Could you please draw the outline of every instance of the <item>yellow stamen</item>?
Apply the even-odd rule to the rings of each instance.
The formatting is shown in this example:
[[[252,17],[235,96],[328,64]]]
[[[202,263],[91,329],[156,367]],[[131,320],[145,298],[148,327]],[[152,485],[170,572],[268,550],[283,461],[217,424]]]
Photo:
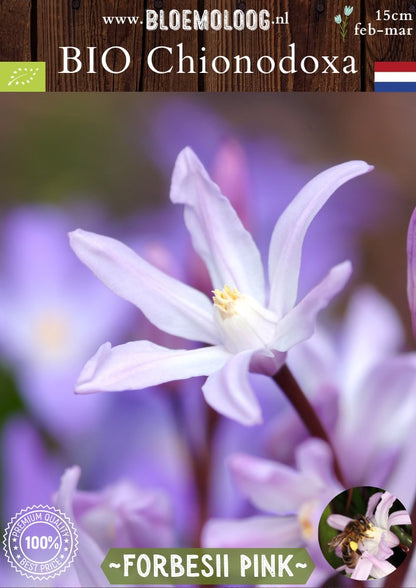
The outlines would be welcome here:
[[[315,528],[313,518],[316,507],[316,503],[314,501],[303,504],[298,513],[298,518],[301,528],[302,537],[307,541],[311,540],[314,536]]]
[[[218,289],[213,290],[213,302],[215,307],[219,309],[223,318],[226,318],[236,314],[235,304],[237,300],[241,299],[241,293],[235,288],[225,285],[222,291]]]
[[[66,317],[54,312],[48,312],[41,316],[38,322],[35,326],[35,330],[36,336],[40,344],[44,349],[55,350],[63,346],[69,335],[69,326]]]
[[[314,529],[314,527],[311,521],[305,518],[301,521],[302,533],[302,535],[304,539],[309,540],[313,537]]]

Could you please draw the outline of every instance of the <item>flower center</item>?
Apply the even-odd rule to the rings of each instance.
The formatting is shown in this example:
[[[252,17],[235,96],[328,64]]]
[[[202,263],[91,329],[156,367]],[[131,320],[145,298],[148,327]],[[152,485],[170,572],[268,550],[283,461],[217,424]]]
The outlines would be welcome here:
[[[385,531],[385,529],[378,527],[374,525],[371,525],[371,528],[366,531],[366,537],[362,539],[363,549],[374,555],[377,555],[379,548],[381,540]]]
[[[217,289],[213,290],[213,298],[214,306],[219,309],[222,318],[224,319],[229,318],[237,313],[236,306],[236,302],[243,297],[240,292],[235,288],[225,285],[224,289],[222,290]]]
[[[68,330],[66,322],[61,316],[52,314],[50,315],[44,316],[37,326],[37,335],[42,345],[53,348],[63,343],[66,338]]]
[[[49,357],[54,356],[58,356],[64,349],[70,333],[70,328],[68,322],[67,317],[55,311],[48,311],[39,317],[34,327],[35,336],[39,345],[40,350]]]
[[[256,300],[250,296],[239,292],[237,288],[225,285],[223,290],[216,289],[213,291],[214,319],[221,333],[224,346],[232,353],[238,353],[245,350],[251,350],[269,349],[269,345],[273,342],[277,321],[277,315],[264,307]]]
[[[299,510],[298,515],[298,519],[301,529],[302,536],[305,541],[309,541],[313,538],[315,531],[314,517],[316,513],[317,506],[315,501],[311,501],[303,504]]]

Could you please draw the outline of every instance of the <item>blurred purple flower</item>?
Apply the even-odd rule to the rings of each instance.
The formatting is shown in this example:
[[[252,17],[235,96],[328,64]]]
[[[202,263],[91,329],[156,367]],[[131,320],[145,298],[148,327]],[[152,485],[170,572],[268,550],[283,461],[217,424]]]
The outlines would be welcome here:
[[[33,424],[28,420],[22,417],[14,417],[7,422],[2,432],[1,447],[2,515],[6,521],[21,509],[34,504],[48,504],[56,488],[57,481],[62,470],[62,464],[58,457],[49,454],[42,439]]]
[[[416,338],[416,208],[412,214],[408,229],[407,246],[407,292],[409,305],[410,309],[413,332]]]
[[[314,165],[300,163],[296,148],[287,141],[282,145],[273,135],[258,131],[241,134],[241,128],[232,126],[230,117],[222,116],[206,102],[196,102],[188,97],[176,97],[168,102],[159,104],[157,120],[153,120],[144,144],[138,145],[168,177],[176,156],[186,145],[190,145],[210,172],[223,193],[229,198],[244,224],[252,233],[262,254],[266,255],[275,220],[281,214],[292,198],[319,169]],[[330,201],[309,230],[302,256],[302,273],[300,277],[299,291],[302,296],[340,259],[348,258],[352,261],[356,275],[363,255],[359,236],[364,227],[374,231],[376,225],[388,212],[390,220],[397,208],[392,205],[390,196],[395,191],[391,187],[392,180],[379,173],[369,175],[353,185],[346,185],[340,189],[336,199]],[[134,132],[134,142],[142,141],[143,133]],[[243,173],[235,174],[237,165]]]
[[[151,121],[150,140],[146,142],[147,146],[147,154],[169,175],[178,154],[185,146],[190,145],[194,151],[200,155],[201,159],[210,167],[214,160],[218,151],[221,147],[224,138],[231,135],[231,129],[227,120],[208,108],[201,106],[201,102],[172,97],[167,108],[163,104],[159,104],[158,115]],[[137,128],[133,127],[134,131],[133,139],[135,144],[140,141],[142,135],[137,133]]]
[[[274,462],[241,454],[233,456],[228,462],[238,488],[257,508],[266,513],[239,520],[223,519],[211,519],[205,526],[202,537],[202,543],[204,547],[220,548],[271,547],[279,546],[298,547],[306,545],[316,565],[321,567],[320,573],[328,571],[328,567],[320,551],[318,541],[318,525],[321,514],[329,501],[342,490],[332,470],[332,454],[326,443],[311,438],[296,449],[296,468]]]
[[[66,463],[77,459],[82,465],[84,484],[93,489],[103,488],[117,479],[127,479],[145,492],[152,492],[157,488],[159,492],[168,495],[172,506],[172,522],[179,546],[193,544],[198,527],[198,508],[192,466],[186,445],[181,435],[181,422],[176,420],[175,410],[162,391],[151,389],[140,395],[127,393],[111,400],[98,426],[90,428],[88,436],[84,435],[62,446],[48,445],[28,419],[18,418],[9,420],[4,429],[1,446],[2,514],[5,521],[27,505],[50,503]]]
[[[208,522],[203,532],[203,544],[207,547],[272,547],[278,545],[295,547],[317,537],[317,524],[320,514],[328,501],[342,489],[332,470],[332,458],[330,450],[324,442],[312,439],[299,446],[296,453],[296,468],[243,454],[233,456],[228,462],[238,488],[257,508],[269,514],[236,521],[216,519]]]
[[[212,179],[226,196],[235,210],[245,229],[251,231],[252,227],[255,222],[250,197],[250,182],[247,171],[247,160],[244,152],[237,141],[227,140],[220,145],[212,165]],[[210,296],[212,289],[210,275],[205,265],[201,263],[201,258],[191,245],[187,250],[187,255],[183,260],[183,265],[185,269],[188,283]],[[186,234],[188,243],[191,236]]]
[[[349,308],[343,329],[336,332],[336,346],[330,337],[320,332],[307,342],[294,349],[289,363],[320,414],[326,409],[325,402],[329,399],[335,412],[332,422],[327,418],[328,429],[348,485],[353,486],[368,485],[391,488],[405,503],[412,504],[416,482],[413,463],[415,436],[413,432],[416,415],[416,354],[394,355],[403,339],[402,327],[394,310],[383,298],[370,288],[364,288],[355,295]],[[280,516],[256,516],[239,520],[215,519],[207,523],[203,536],[204,545],[214,547],[271,546],[273,541],[282,546],[294,546],[301,539],[306,542],[321,572],[325,573],[327,566],[320,557],[316,530],[320,515],[326,505],[339,491],[339,485],[332,470],[331,454],[327,445],[315,440],[301,441],[308,437],[295,415],[287,427],[288,408],[268,424],[268,446],[277,458],[282,452],[281,445],[286,446],[288,437],[295,454],[296,471],[293,467],[274,461],[265,461],[255,457],[238,455],[229,459],[230,468],[238,487],[257,508]],[[317,501],[312,498],[317,486],[306,478],[301,471],[308,464],[311,476],[316,475],[323,489]],[[313,456],[318,447],[322,457]],[[308,540],[306,529],[313,530]],[[324,485],[323,479],[333,480]],[[365,431],[365,442],[360,442]],[[322,468],[326,468],[327,474],[322,474]]]
[[[367,485],[389,488],[405,503],[413,500],[416,477],[410,470],[405,474],[407,450],[411,451],[411,437],[416,416],[416,353],[397,354],[403,341],[403,329],[397,314],[390,304],[371,288],[363,288],[354,295],[348,309],[343,325],[330,334],[321,330],[311,339],[292,351],[288,363],[306,393],[326,423],[348,485],[352,486]],[[289,407],[269,425],[268,447],[275,447],[273,454],[276,459],[290,461],[287,456],[283,456],[281,445],[285,446],[287,437],[298,442],[307,437],[307,433]],[[360,445],[360,451],[351,451],[363,434],[365,430],[365,443]],[[332,407],[328,414],[327,401]]]
[[[285,361],[286,351],[313,333],[316,315],[344,285],[351,271],[350,263],[346,262],[333,268],[323,280],[296,305],[302,245],[307,230],[314,217],[336,189],[345,182],[372,169],[365,162],[350,162],[327,170],[309,182],[283,213],[273,231],[269,253],[270,299],[267,309],[263,269],[259,253],[249,233],[245,230],[228,201],[220,192],[192,151],[186,148],[178,157],[173,176],[171,194],[172,202],[185,204],[185,220],[196,250],[206,263],[214,286],[214,308],[203,294],[173,279],[150,265],[121,243],[109,238],[79,230],[71,234],[71,244],[77,255],[113,291],[137,305],[155,325],[171,334],[208,343],[214,346],[187,351],[167,349],[146,341],[133,342],[114,348],[107,342],[84,367],[75,390],[82,393],[143,388],[172,380],[201,375],[210,376],[203,388],[205,399],[216,410],[245,424],[253,424],[261,421],[260,407],[247,380],[248,367],[261,373],[275,373]]]
[[[143,491],[126,482],[120,482],[99,492],[86,492],[76,490],[81,473],[79,466],[73,466],[64,473],[55,501],[56,506],[70,517],[76,525],[79,538],[79,550],[73,566],[81,586],[107,586],[108,583],[100,567],[108,550],[113,547],[134,548],[157,547],[171,547],[174,543],[170,506],[166,496],[158,491]]]
[[[408,571],[402,584],[402,588],[413,588],[416,584],[416,558],[410,554],[409,553],[409,557],[411,557],[411,560]],[[414,457],[414,453],[413,451],[413,455]]]
[[[2,236],[3,244],[0,277],[0,348],[3,359],[13,367],[21,392],[37,419],[59,438],[69,434],[74,435],[96,422],[105,403],[96,403],[92,397],[86,404],[73,394],[75,380],[86,354],[90,353],[109,332],[117,338],[125,325],[128,308],[112,296],[75,262],[67,244],[66,233],[75,220],[58,209],[43,207],[27,207],[13,210],[4,220]]]
[[[396,354],[403,340],[403,330],[395,311],[385,300],[374,291],[368,289],[358,292],[352,302],[341,338],[340,353],[332,366],[338,370],[336,383],[339,390],[339,412],[332,440],[341,459],[341,464],[350,485],[371,485],[390,489],[403,501],[413,500],[416,479],[408,472],[407,484],[397,485],[396,478],[399,474],[401,457],[406,448],[416,417],[416,353]],[[366,442],[360,446],[360,452],[350,452],[364,429],[366,433]]]
[[[3,355],[15,369],[17,381],[35,417],[32,424],[27,421],[10,422],[5,428],[1,450],[3,466],[2,487],[5,516],[10,516],[21,508],[33,503],[48,502],[65,464],[80,463],[88,487],[98,488],[108,484],[116,477],[126,477],[144,488],[158,487],[168,492],[172,499],[177,532],[185,544],[193,539],[198,518],[193,476],[188,453],[181,436],[183,429],[177,414],[180,391],[171,386],[170,394],[151,393],[133,397],[78,398],[72,391],[86,354],[91,354],[105,336],[117,337],[125,331],[132,307],[115,297],[80,265],[68,246],[66,234],[75,217],[52,208],[27,207],[13,212],[5,221],[3,269],[0,273],[0,299],[4,302],[0,315],[2,321],[7,321],[8,329],[2,328],[0,338]],[[143,215],[139,241],[134,244],[145,256],[164,269],[170,264],[170,257],[179,247],[180,239],[171,215],[161,211],[151,217]],[[40,313],[52,305],[69,321],[71,335],[62,347],[58,358],[52,356],[56,349],[51,349],[51,357],[38,358],[29,308]],[[145,321],[137,321],[137,326],[155,337],[162,333]],[[54,437],[45,441],[34,427],[45,426]],[[172,344],[173,337],[163,334],[162,344]],[[129,321],[128,332],[135,333],[136,321]],[[152,228],[156,225],[162,234],[154,237]],[[180,274],[181,264],[172,268]],[[193,414],[192,426],[199,426]],[[10,343],[6,339],[10,329]],[[1,312],[9,309],[8,315]]]
[[[362,539],[358,544],[358,548],[361,554],[355,567],[351,569],[344,565],[339,568],[345,570],[347,574],[351,574],[352,579],[364,581],[370,578],[381,578],[391,573],[396,569],[388,560],[393,554],[392,548],[399,545],[400,539],[389,529],[395,525],[411,525],[411,519],[405,510],[394,511],[391,515],[389,512],[396,500],[395,496],[388,492],[378,492],[370,497],[365,516],[371,521],[371,526]],[[342,532],[352,519],[343,515],[331,514],[326,521],[330,526]]]

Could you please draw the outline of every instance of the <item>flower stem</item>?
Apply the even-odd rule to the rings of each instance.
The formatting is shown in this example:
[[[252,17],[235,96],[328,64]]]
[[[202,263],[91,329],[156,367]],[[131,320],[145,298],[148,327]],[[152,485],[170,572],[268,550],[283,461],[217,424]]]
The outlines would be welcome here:
[[[396,588],[399,586],[403,586],[405,577],[411,563],[412,558],[415,552],[415,541],[413,541],[408,553],[403,561],[396,570],[396,571],[387,576],[386,580],[384,584],[384,588]],[[416,500],[415,498],[410,515],[412,525],[416,519]]]
[[[334,471],[338,479],[343,486],[347,488],[344,478],[335,450],[328,435],[312,405],[303,392],[287,365],[286,364],[272,377],[294,407],[302,421],[312,436],[319,438],[326,442],[332,450],[334,466]]]

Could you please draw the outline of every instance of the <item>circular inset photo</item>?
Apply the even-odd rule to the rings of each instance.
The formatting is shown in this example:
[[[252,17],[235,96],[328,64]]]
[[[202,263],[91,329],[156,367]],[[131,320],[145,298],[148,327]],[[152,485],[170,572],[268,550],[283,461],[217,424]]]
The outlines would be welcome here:
[[[391,492],[373,487],[366,486],[352,488],[337,495],[326,507],[320,519],[319,528],[319,542],[323,554],[332,567],[355,580],[379,579],[395,571],[401,564],[409,551],[412,541],[412,527],[410,517],[401,502]]]

